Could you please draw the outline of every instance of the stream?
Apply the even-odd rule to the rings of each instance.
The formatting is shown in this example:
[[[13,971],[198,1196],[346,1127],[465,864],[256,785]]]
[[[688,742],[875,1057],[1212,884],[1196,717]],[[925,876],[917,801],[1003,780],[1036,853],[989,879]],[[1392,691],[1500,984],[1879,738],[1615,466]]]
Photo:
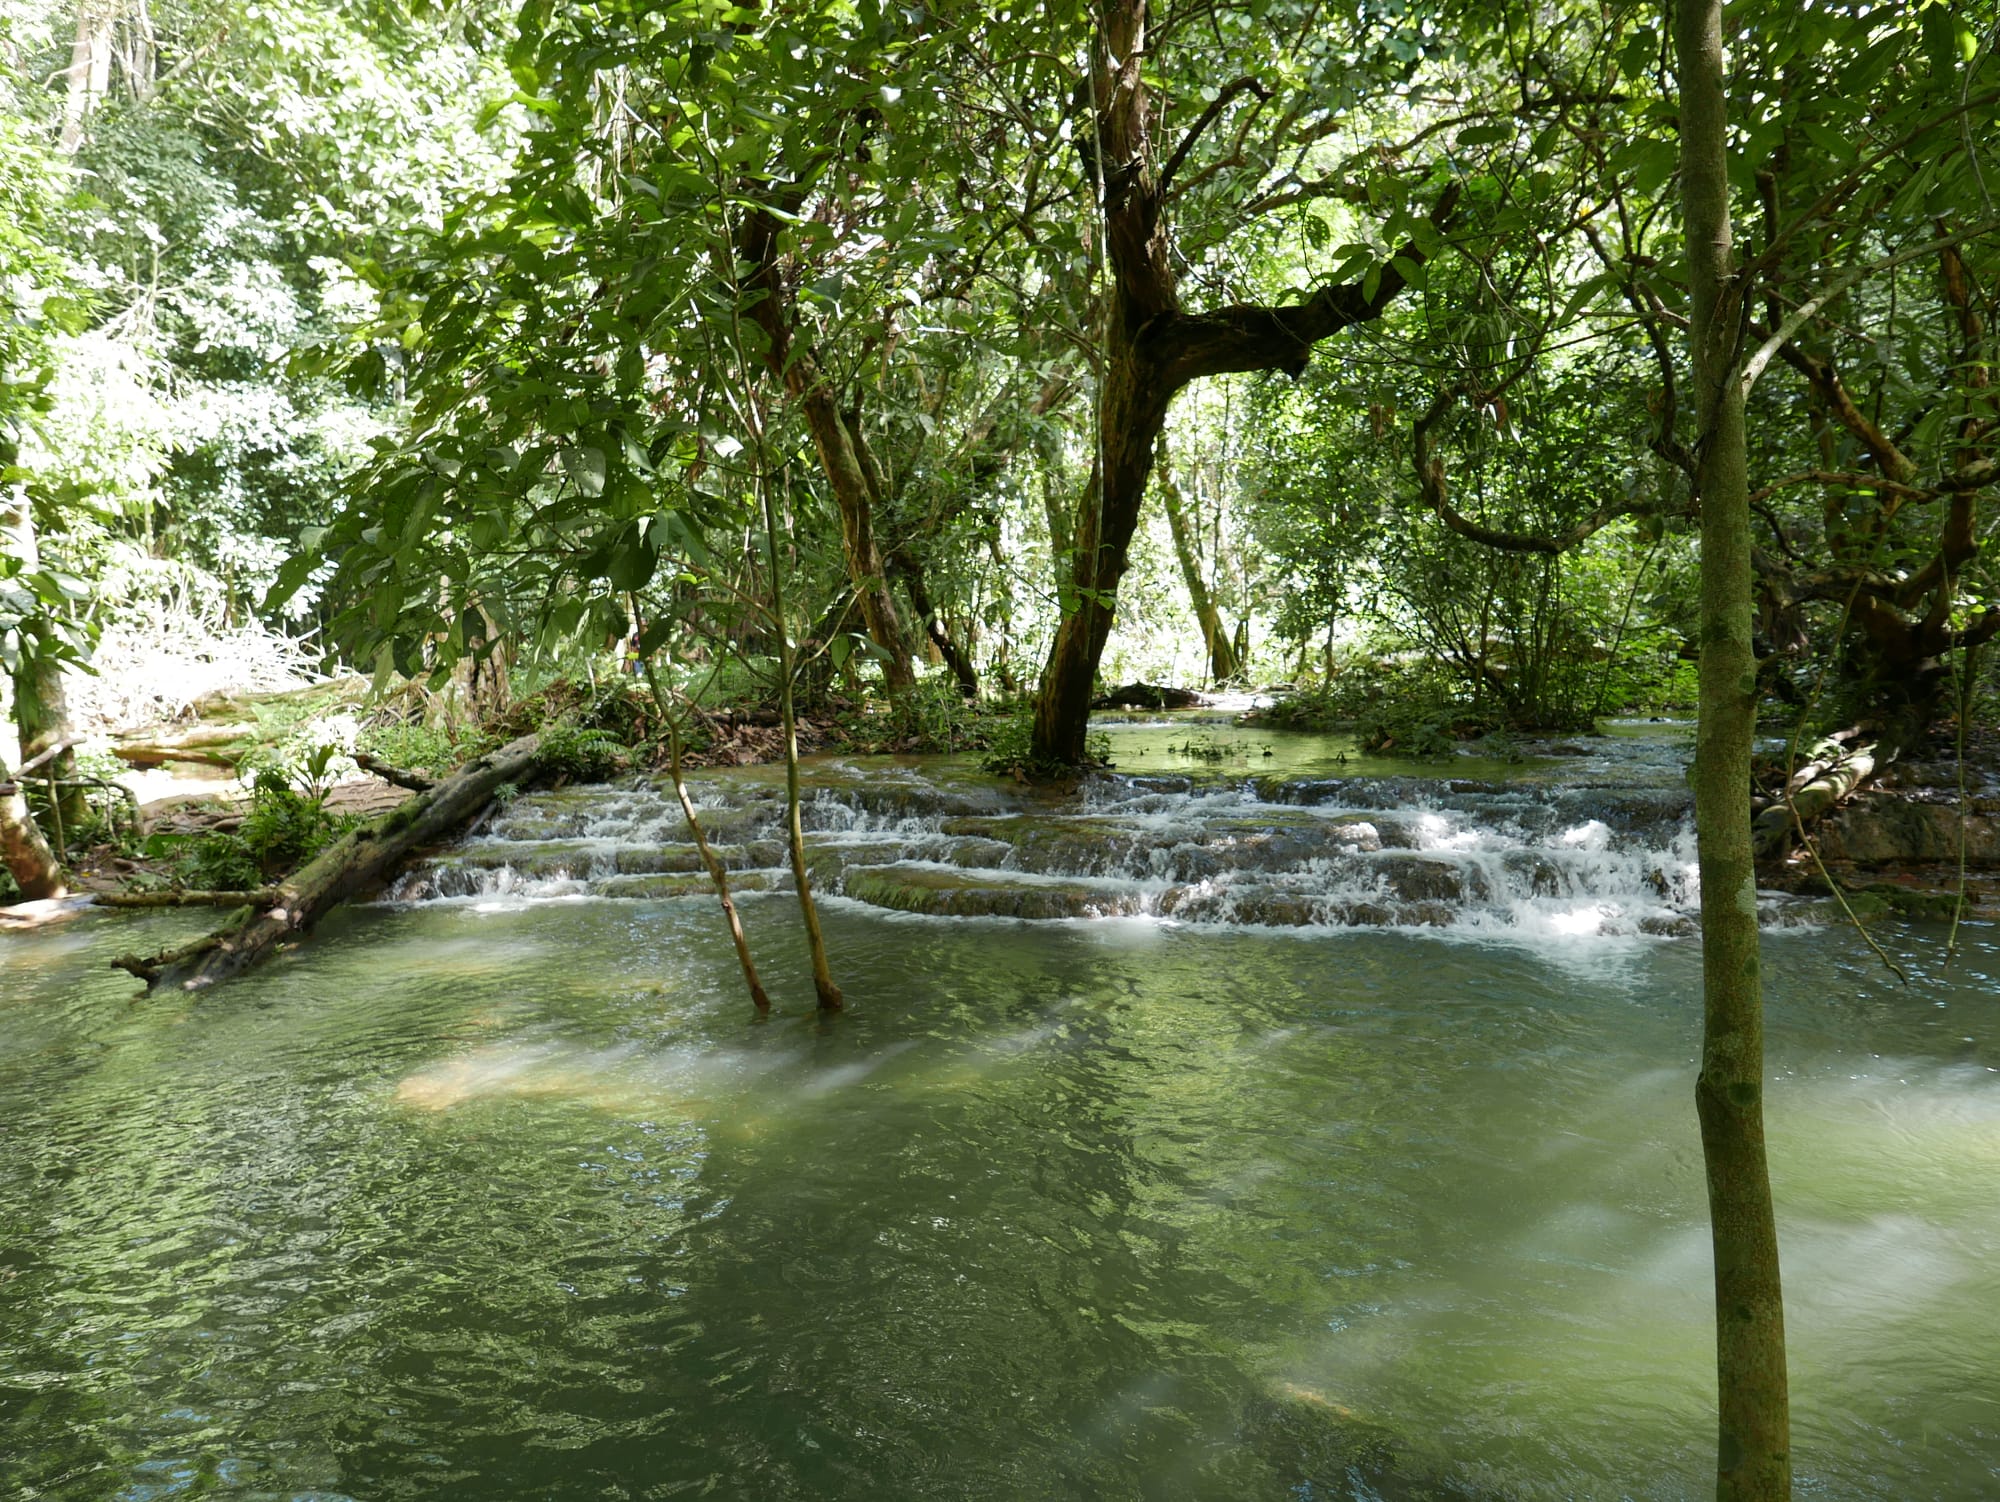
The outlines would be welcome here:
[[[960,761],[828,760],[810,769],[812,866],[847,1015],[817,1018],[778,839],[780,781],[768,767],[695,779],[778,1013],[755,1021],[671,794],[647,782],[534,794],[252,976],[199,995],[142,999],[107,959],[198,932],[200,914],[106,915],[0,939],[0,1495],[68,1499],[906,1498],[1681,1499],[1712,1493],[1713,1380],[1707,1220],[1691,1092],[1701,1013],[1682,735],[1640,725],[1527,762],[1376,763],[1331,739],[1144,723],[1111,727],[1119,770],[1058,797],[994,782]],[[1971,923],[1948,964],[1943,926],[1881,922],[1874,934],[1912,973],[1907,989],[1812,902],[1766,900],[1771,1149],[1785,1263],[1799,1496],[1824,1499],[1989,1499],[2000,1472],[2000,933]]]

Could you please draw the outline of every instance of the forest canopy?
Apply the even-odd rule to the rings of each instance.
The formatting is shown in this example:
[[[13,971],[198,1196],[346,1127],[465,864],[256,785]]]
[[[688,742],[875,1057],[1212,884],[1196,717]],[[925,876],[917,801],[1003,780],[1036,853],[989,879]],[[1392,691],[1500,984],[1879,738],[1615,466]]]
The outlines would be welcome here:
[[[1564,727],[1692,702],[1694,504],[1675,81],[1657,7],[1434,3],[1015,6],[620,4],[415,8],[307,3],[7,4],[0,58],[5,383],[0,393],[9,535],[0,637],[17,680],[85,659],[107,629],[305,630],[322,661],[421,678],[475,659],[561,673],[632,633],[676,675],[768,674],[774,630],[801,644],[805,692],[1032,699],[1037,758],[1078,764],[1091,696],[1126,679],[1301,685],[1346,714],[1388,682],[1436,726]],[[1766,4],[1730,10],[1730,195],[1743,255],[1738,344],[1748,402],[1760,692],[1828,724],[1871,719],[1894,741],[1920,737],[1976,690],[1999,618],[1981,548],[1994,465],[1990,360],[1996,279],[1990,6]],[[774,617],[774,563],[794,584]]]

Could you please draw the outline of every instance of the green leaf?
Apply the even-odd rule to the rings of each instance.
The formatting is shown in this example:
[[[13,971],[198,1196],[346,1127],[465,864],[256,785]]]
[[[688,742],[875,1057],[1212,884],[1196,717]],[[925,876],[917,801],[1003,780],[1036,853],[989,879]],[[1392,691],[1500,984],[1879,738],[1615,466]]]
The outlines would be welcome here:
[[[565,446],[559,452],[559,458],[564,469],[579,492],[587,497],[597,497],[604,493],[608,470],[606,455],[603,450],[592,446],[578,447]]]

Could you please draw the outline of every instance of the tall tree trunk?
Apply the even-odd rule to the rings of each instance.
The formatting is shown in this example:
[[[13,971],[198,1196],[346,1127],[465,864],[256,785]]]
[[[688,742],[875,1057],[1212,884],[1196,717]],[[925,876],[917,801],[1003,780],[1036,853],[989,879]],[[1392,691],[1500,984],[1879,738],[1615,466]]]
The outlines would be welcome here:
[[[1234,646],[1210,595],[1201,565],[1197,540],[1187,514],[1187,507],[1168,462],[1167,445],[1164,437],[1160,440],[1156,460],[1160,494],[1169,522],[1176,553],[1194,612],[1202,631],[1208,657],[1211,682],[1219,685],[1233,681],[1240,673]]]
[[[926,637],[953,675],[962,696],[969,701],[978,701],[979,685],[972,659],[952,637],[930,596],[921,558],[908,546],[896,548],[888,559],[891,571],[902,585],[922,621]]]
[[[910,645],[887,581],[875,532],[874,499],[860,455],[812,349],[794,342],[795,304],[778,262],[778,221],[772,213],[760,210],[745,217],[738,240],[736,264],[751,268],[738,292],[756,295],[744,312],[765,331],[764,365],[800,408],[841,518],[844,558],[867,631],[883,655],[884,682],[893,694],[915,683]]]
[[[892,543],[885,554],[889,572],[902,585],[923,626],[925,637],[956,678],[962,695],[970,701],[978,698],[978,681],[970,657],[956,645],[930,597],[921,557],[906,537]],[[842,412],[842,421],[878,516],[887,509],[892,489],[866,437],[857,404]]]
[[[1036,758],[1045,765],[1083,766],[1088,718],[1098,666],[1114,620],[1117,589],[1126,568],[1152,466],[1152,453],[1173,394],[1134,352],[1122,301],[1115,298],[1099,400],[1100,449],[1073,525],[1068,586],[1061,595],[1062,613],[1042,678],[1035,714],[1034,743]]]
[[[1701,521],[1699,720],[1694,776],[1702,910],[1704,1013],[1702,1064],[1696,1091],[1712,1224],[1719,1396],[1717,1495],[1719,1502],[1766,1502],[1790,1496],[1789,1420],[1779,1256],[1762,1117],[1763,1051],[1757,908],[1748,794],[1758,681],[1752,643],[1752,556],[1743,394],[1733,357],[1739,322],[1730,218],[1721,0],[1678,0],[1673,19],[1680,99],[1681,177],[1691,295],[1691,356],[1701,429],[1695,448]]]
[[[64,896],[65,889],[59,864],[30,814],[18,784],[14,782],[4,763],[0,763],[0,857],[24,897],[31,900]]]
[[[791,360],[784,373],[787,386],[799,403],[841,517],[844,556],[869,635],[883,653],[884,682],[893,694],[911,686],[915,681],[909,640],[892,596],[875,534],[873,501],[865,472],[831,393],[826,389],[811,358],[802,355]]]
[[[112,60],[113,31],[116,18],[113,6],[104,0],[81,0],[70,64],[63,75],[65,81],[64,116],[58,149],[65,156],[74,155],[81,147],[87,118],[109,91]]]
[[[1399,266],[1422,263],[1427,253],[1414,243],[1399,248],[1394,259],[1355,283],[1325,285],[1302,302],[1277,306],[1233,305],[1194,315],[1182,308],[1174,266],[1176,251],[1165,217],[1168,185],[1156,168],[1155,124],[1142,68],[1152,62],[1148,0],[1103,0],[1092,56],[1093,138],[1087,149],[1102,190],[1104,241],[1110,272],[1097,398],[1097,448],[1091,478],[1077,507],[1070,586],[1061,591],[1062,613],[1043,673],[1034,724],[1034,760],[1044,768],[1083,764],[1090,698],[1153,463],[1154,447],[1174,395],[1192,382],[1216,375],[1267,370],[1303,373],[1314,344],[1355,323],[1374,319],[1407,285]],[[1435,228],[1449,223],[1460,193],[1454,184],[1441,195],[1430,216]]]

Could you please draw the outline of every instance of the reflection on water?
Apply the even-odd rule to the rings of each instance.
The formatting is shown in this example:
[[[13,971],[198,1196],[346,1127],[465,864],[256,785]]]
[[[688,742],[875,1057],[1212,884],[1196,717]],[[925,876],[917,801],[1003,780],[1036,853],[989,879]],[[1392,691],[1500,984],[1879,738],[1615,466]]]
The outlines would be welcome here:
[[[1087,924],[956,924],[840,906],[828,928],[851,1016],[815,1019],[788,902],[751,898],[745,913],[781,1012],[752,1021],[714,912],[690,901],[423,905],[356,912],[241,985],[138,1003],[107,955],[195,926],[166,916],[0,940],[0,1492],[58,1498],[272,1497],[1685,1498],[1706,1490],[1712,1376],[1701,1171],[1691,1105],[1699,955],[1690,943],[1599,939],[1561,953],[1368,929],[1284,935],[1126,919]],[[1839,931],[1774,936],[1770,1107],[1790,1297],[1801,1492],[1823,1498],[1985,1498],[2000,1488],[2000,1044],[1994,935],[1980,928],[1954,971],[1938,974],[1935,934],[1890,929],[1920,971],[1905,993]]]

